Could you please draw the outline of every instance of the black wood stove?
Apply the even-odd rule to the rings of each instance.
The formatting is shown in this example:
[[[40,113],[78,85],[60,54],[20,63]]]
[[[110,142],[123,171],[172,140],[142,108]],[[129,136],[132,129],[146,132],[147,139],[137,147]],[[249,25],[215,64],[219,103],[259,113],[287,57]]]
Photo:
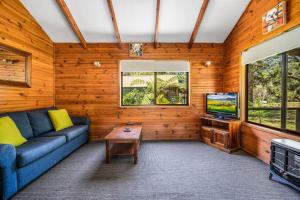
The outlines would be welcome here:
[[[289,139],[273,139],[272,141],[271,148],[270,171],[269,179],[288,185],[292,187],[300,192],[300,143]]]

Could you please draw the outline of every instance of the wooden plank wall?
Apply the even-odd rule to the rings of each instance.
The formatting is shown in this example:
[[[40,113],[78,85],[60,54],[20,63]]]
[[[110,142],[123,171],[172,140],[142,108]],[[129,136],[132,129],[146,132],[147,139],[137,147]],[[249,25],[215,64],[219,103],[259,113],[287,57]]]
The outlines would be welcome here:
[[[224,59],[225,63],[224,74],[224,90],[230,92],[240,92],[240,75],[241,53],[248,48],[274,37],[296,26],[300,25],[300,0],[287,0],[287,12],[288,24],[266,35],[262,35],[261,18],[265,12],[276,5],[280,1],[276,0],[252,0],[248,7],[225,42],[224,45],[225,54]],[[243,123],[242,130],[242,147],[248,152],[266,162],[269,162],[269,148],[271,139],[280,137],[298,139],[283,133],[281,136],[275,134],[271,131],[267,131],[262,128],[252,126],[246,123]]]
[[[12,111],[30,109],[40,107],[54,106],[54,78],[53,55],[53,44],[51,40],[28,12],[19,0],[0,0],[0,44],[2,43],[24,51],[32,53],[32,88],[0,85],[0,112]]]
[[[113,44],[89,44],[87,49],[83,49],[80,44],[55,44],[56,107],[65,108],[73,114],[78,115],[88,114],[91,118],[92,123],[91,128],[91,139],[102,139],[115,125],[129,121],[144,122],[144,139],[198,139],[199,123],[200,116],[204,111],[204,93],[209,92],[222,91],[223,55],[223,44],[195,44],[191,50],[187,49],[187,44],[162,44],[160,48],[154,49],[152,44],[145,44],[144,56],[141,59],[182,59],[191,61],[190,84],[190,107],[138,107],[124,108],[120,107],[119,92],[120,87],[119,80],[119,61],[123,59],[133,59],[128,56],[128,44],[123,44],[123,48],[119,49]],[[92,63],[97,60],[101,61],[101,68],[96,68]],[[207,68],[203,65],[206,60],[212,60],[212,65]]]

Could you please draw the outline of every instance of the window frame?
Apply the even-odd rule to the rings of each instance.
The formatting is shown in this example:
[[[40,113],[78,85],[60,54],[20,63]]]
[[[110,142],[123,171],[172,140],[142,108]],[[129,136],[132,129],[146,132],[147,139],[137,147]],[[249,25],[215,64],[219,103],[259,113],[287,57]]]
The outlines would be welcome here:
[[[190,105],[190,82],[189,84],[190,78],[190,73],[188,72],[181,72],[186,74],[186,87],[187,85],[186,96],[187,94],[186,104],[157,104],[156,101],[156,93],[157,73],[160,73],[158,72],[153,72],[154,74],[154,104],[152,105],[124,105],[123,102],[123,73],[121,70],[120,74],[121,78],[120,87],[120,103],[121,107],[189,107]]]
[[[286,117],[288,108],[287,107],[287,97],[288,99],[287,92],[287,87],[288,67],[288,58],[287,53],[290,51],[285,51],[287,52],[280,53],[281,59],[281,105],[280,109],[281,115],[281,128],[274,127],[254,122],[248,120],[249,108],[248,110],[249,103],[248,105],[249,95],[248,97],[249,91],[249,64],[246,65],[245,74],[246,75],[245,80],[245,121],[248,123],[268,128],[286,133],[292,134],[295,135],[300,135],[300,132],[295,131],[293,130],[287,129],[286,124]],[[297,49],[299,48],[294,48]]]

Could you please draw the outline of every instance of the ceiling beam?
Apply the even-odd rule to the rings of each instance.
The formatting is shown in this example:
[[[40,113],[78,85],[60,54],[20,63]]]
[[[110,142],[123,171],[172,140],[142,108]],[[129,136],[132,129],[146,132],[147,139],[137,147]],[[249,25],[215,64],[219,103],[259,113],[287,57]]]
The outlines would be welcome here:
[[[158,41],[158,26],[159,20],[160,4],[160,0],[157,0],[156,9],[156,17],[155,26],[154,41],[154,48],[156,49],[158,44],[157,39]]]
[[[56,0],[57,2],[57,3],[63,12],[65,16],[72,28],[84,48],[87,48],[87,44],[75,21],[73,17],[64,0]]]
[[[111,17],[113,24],[115,35],[116,40],[117,44],[118,47],[121,48],[122,48],[122,47],[121,43],[122,44],[120,36],[118,27],[116,19],[114,10],[112,0],[107,0],[108,5]]]
[[[191,36],[188,47],[190,48],[188,49],[191,49],[193,44],[195,40],[200,26],[205,13],[207,7],[209,2],[209,0],[204,0],[200,11],[195,25],[192,33]]]

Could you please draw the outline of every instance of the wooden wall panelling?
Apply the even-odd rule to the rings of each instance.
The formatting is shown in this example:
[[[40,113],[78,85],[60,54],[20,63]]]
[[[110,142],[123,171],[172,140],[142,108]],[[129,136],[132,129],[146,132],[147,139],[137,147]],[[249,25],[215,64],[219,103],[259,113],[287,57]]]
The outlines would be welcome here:
[[[0,85],[0,112],[12,111],[36,108],[41,107],[54,106],[54,81],[53,76],[54,72],[53,61],[53,44],[51,40],[25,8],[18,0],[0,0],[0,43],[31,53],[32,53],[32,87],[30,88],[4,85]]]
[[[264,35],[262,33],[261,16],[267,11],[276,5],[280,1],[276,0],[252,0],[234,28],[224,43],[224,59],[225,63],[224,70],[224,90],[228,92],[243,92],[242,88],[244,76],[245,76],[243,67],[241,67],[241,52],[260,43],[276,36],[290,29],[300,25],[300,0],[287,0],[287,24],[279,28],[268,34]],[[259,127],[255,129],[245,122],[242,127],[242,137],[241,141],[243,149],[264,161],[268,163],[269,161],[269,148],[271,139],[280,137],[296,139],[292,136],[287,134],[278,135]],[[243,104],[241,107],[244,108]]]
[[[287,0],[287,17],[288,23],[281,27],[268,34],[264,35],[262,33],[262,24],[261,18],[264,13],[276,5],[280,1],[276,0],[252,0],[234,28],[224,43],[225,47],[225,64],[224,77],[227,77],[224,80],[224,89],[227,91],[239,91],[240,84],[239,79],[241,52],[264,41],[274,37],[296,26],[300,25],[300,0]]]
[[[270,130],[270,129],[247,123],[243,123],[242,126],[241,131],[242,129],[241,141],[243,148],[246,151],[250,154],[262,160],[267,163],[269,163],[270,155],[270,148],[271,140],[275,138],[287,138],[298,141],[300,142],[300,137],[298,136],[280,132],[275,130]]]
[[[190,82],[190,107],[129,107],[131,108],[120,107],[119,84],[119,61],[123,59],[133,59],[128,56],[128,44],[123,44],[122,50],[118,48],[113,44],[89,44],[87,49],[83,49],[77,44],[55,44],[56,107],[65,108],[75,115],[88,114],[91,118],[92,123],[91,128],[91,139],[102,139],[116,124],[132,121],[144,122],[144,139],[198,139],[199,135],[200,115],[204,113],[204,93],[218,91],[222,91],[223,55],[223,44],[194,44],[193,49],[189,50],[186,44],[161,44],[161,48],[154,49],[153,44],[145,44],[144,55],[141,59],[182,59],[191,61]],[[96,68],[92,62],[96,60],[101,60],[101,68]],[[207,68],[202,65],[207,60],[212,60],[212,65]]]

